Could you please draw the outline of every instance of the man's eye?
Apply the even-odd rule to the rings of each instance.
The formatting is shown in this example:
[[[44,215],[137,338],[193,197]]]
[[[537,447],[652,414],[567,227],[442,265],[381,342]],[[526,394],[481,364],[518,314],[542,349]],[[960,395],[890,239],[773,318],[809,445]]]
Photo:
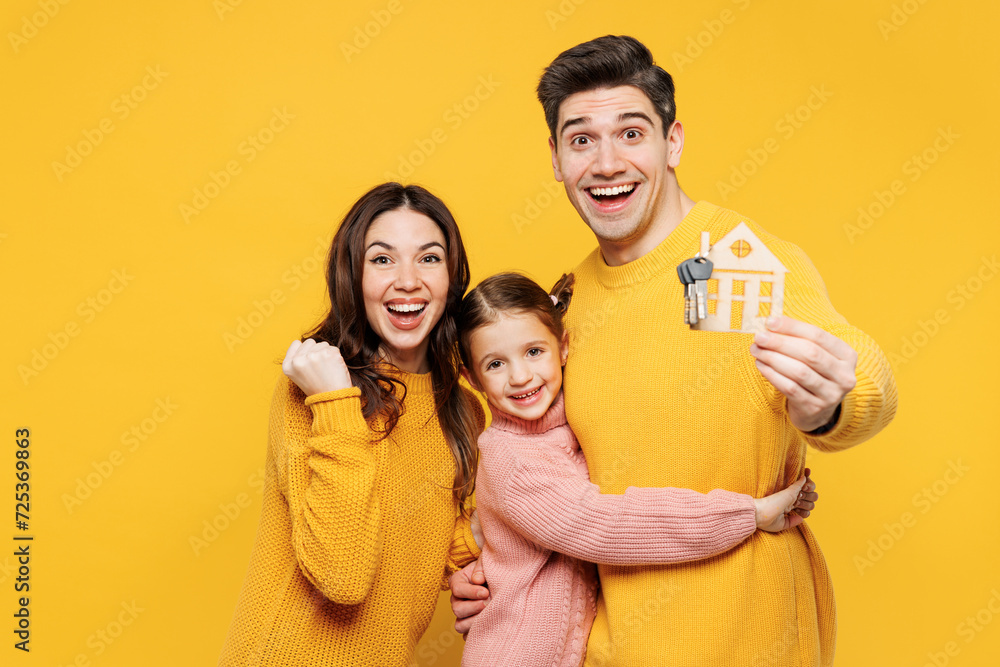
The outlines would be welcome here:
[[[630,139],[636,139],[640,137],[640,133],[636,130],[629,130],[625,132],[625,138]]]
[[[571,144],[579,146],[585,145],[589,142],[589,138],[584,136],[575,137],[571,140]]]

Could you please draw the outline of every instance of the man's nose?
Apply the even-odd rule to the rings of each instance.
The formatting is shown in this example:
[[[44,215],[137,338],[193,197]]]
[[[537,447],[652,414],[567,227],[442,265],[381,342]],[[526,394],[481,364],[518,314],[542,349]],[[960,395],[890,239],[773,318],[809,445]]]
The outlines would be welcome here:
[[[598,146],[593,168],[595,174],[603,176],[611,176],[625,171],[625,166],[620,153],[614,141],[602,141]]]

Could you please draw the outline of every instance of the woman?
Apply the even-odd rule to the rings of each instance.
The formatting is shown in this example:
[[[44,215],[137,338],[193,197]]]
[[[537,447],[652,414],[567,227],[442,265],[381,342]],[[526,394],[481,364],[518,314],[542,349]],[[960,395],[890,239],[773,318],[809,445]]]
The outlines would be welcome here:
[[[456,315],[469,280],[468,261],[456,223],[442,202],[421,187],[387,183],[370,190],[353,206],[333,238],[328,271],[330,313],[314,331],[289,346],[271,408],[263,510],[249,568],[219,665],[406,665],[431,618],[438,595],[450,573],[479,556],[464,509],[475,477],[476,439],[483,427],[484,411],[471,393],[459,386]]]

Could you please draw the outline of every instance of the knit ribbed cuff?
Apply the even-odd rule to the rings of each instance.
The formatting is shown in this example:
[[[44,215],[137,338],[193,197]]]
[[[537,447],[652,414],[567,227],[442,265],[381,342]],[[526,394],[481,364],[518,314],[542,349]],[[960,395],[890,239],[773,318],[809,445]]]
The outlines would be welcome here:
[[[881,406],[877,398],[881,393],[875,383],[867,376],[857,377],[857,383],[854,389],[846,394],[842,401],[840,417],[836,425],[828,432],[818,435],[803,434],[807,442],[820,451],[830,452],[844,450],[865,440],[865,433],[870,430],[872,417],[880,412]]]
[[[482,551],[477,544],[473,533],[471,529],[471,522],[467,521],[462,521],[462,536],[464,539],[464,548],[457,550],[455,556],[456,563],[463,567],[467,564],[474,561],[480,557]]]
[[[714,489],[707,494],[715,500],[724,498],[733,503],[734,513],[729,521],[720,526],[720,537],[727,541],[732,540],[737,542],[747,538],[757,530],[756,519],[756,504],[753,497],[747,494],[739,493],[721,489]]]
[[[367,425],[363,417],[360,401],[361,389],[354,387],[326,392],[307,397],[304,402],[312,409],[313,419],[311,432],[313,436],[329,435],[341,431],[357,432],[367,430]]]
[[[449,586],[449,576],[478,559],[481,555],[482,551],[477,545],[471,530],[471,522],[465,519],[459,519],[460,529],[454,539],[447,559],[446,576],[442,584],[442,590],[447,590]]]

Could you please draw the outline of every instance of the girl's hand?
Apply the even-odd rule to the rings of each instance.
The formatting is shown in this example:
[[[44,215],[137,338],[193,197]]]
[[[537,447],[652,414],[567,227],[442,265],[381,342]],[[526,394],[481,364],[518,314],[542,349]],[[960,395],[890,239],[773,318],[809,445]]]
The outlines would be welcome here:
[[[302,342],[297,340],[293,341],[287,351],[282,364],[282,370],[307,396],[352,387],[350,374],[338,348],[330,345],[326,342],[318,342],[312,339]]]
[[[754,500],[756,508],[756,524],[759,529],[771,532],[777,532],[797,526],[807,517],[814,508],[819,495],[815,492],[816,484],[809,478],[810,470],[806,468],[804,476],[785,489],[763,498]]]

